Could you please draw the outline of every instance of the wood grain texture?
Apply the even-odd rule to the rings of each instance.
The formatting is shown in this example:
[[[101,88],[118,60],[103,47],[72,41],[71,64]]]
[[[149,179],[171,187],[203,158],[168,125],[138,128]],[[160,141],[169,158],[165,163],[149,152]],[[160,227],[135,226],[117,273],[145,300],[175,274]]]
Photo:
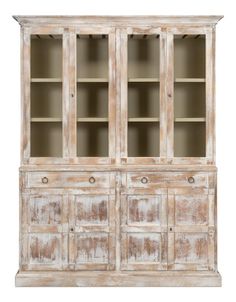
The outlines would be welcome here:
[[[210,287],[221,286],[221,277],[219,273],[215,272],[190,271],[186,272],[149,272],[145,271],[137,272],[63,272],[37,272],[33,271],[31,272],[18,272],[16,276],[16,286],[27,287],[37,286],[46,287],[56,287],[60,286],[69,287],[88,287],[95,286],[103,287],[107,286],[116,287],[126,287],[135,286],[139,287],[143,286],[152,287],[158,287],[162,286],[169,287]]]
[[[127,27],[130,26],[168,26],[177,26],[181,24],[183,26],[194,26],[215,25],[224,16],[190,16],[192,15],[186,16],[30,16],[16,15],[12,17],[17,20],[21,25],[35,26],[41,24],[48,24],[48,26],[58,26],[58,24],[62,24],[66,26],[80,25],[87,26],[94,26],[94,22],[99,26],[107,26],[107,25]]]

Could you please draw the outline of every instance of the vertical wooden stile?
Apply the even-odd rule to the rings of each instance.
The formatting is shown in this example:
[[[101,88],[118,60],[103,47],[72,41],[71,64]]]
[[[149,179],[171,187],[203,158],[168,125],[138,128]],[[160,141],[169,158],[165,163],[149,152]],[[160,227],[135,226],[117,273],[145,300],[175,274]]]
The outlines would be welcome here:
[[[120,73],[122,74],[121,81],[121,113],[121,161],[124,157],[126,160],[128,149],[127,151],[128,139],[128,104],[127,100],[128,96],[127,93],[128,93],[127,89],[128,81],[128,42],[127,31],[123,29],[121,29],[120,42]]]
[[[30,117],[30,91],[31,69],[31,49],[30,32],[29,28],[21,28],[21,158],[22,164],[27,164],[29,160],[30,156]]]
[[[167,39],[166,30],[163,30],[160,35],[160,157],[165,160],[166,159],[167,151],[167,118],[166,99],[167,101],[166,94],[166,71],[167,61],[166,54],[167,56],[166,41]]]
[[[115,50],[116,58],[116,126],[116,164],[120,164],[120,160],[121,156],[120,157],[121,139],[121,107],[120,103],[121,97],[121,74],[119,66],[121,61],[120,50],[121,37],[120,36],[120,29],[118,28],[115,33],[116,37],[116,52]]]
[[[77,81],[76,76],[77,72],[76,67],[77,69],[76,58],[76,39],[77,39],[75,31],[72,29],[70,29],[69,36],[69,91],[70,95],[69,98],[70,102],[69,107],[70,108],[69,115],[69,157],[72,158],[76,157],[77,147],[77,139],[76,135],[77,131]]]
[[[116,156],[116,102],[116,38],[115,31],[114,29],[109,33],[108,38],[108,46],[109,52],[108,50],[109,62],[109,98],[108,96],[109,102],[109,154],[110,160],[114,161]]]
[[[69,140],[70,134],[69,122],[70,118],[70,78],[69,67],[70,45],[70,36],[69,29],[65,27],[63,35],[63,70],[62,68],[63,76],[62,74],[63,82],[63,90],[62,107],[63,115],[62,113],[63,121],[63,143],[62,141],[63,158],[67,158],[70,157],[70,138]]]
[[[172,33],[168,31],[167,34],[167,64],[166,73],[167,71],[166,78],[166,92],[167,96],[166,96],[167,124],[167,159],[168,161],[172,159],[174,155],[174,106],[173,102],[174,98],[173,94],[174,92],[174,46],[173,35]]]
[[[215,164],[215,28],[207,30],[206,36],[206,68],[206,88],[205,86],[206,92],[206,155],[209,164]]]

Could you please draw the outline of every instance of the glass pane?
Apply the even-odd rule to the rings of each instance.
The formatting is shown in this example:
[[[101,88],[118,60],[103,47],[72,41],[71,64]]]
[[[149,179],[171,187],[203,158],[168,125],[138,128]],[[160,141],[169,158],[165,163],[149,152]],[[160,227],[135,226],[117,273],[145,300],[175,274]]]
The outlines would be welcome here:
[[[128,157],[159,157],[159,68],[160,64],[159,43],[159,35],[129,35],[128,38]]]
[[[32,35],[31,38],[31,117],[31,157],[58,157],[62,156],[62,35]]]
[[[159,123],[147,122],[129,122],[128,125],[128,156],[131,157],[156,157],[159,152]]]
[[[175,78],[174,89],[174,156],[179,157],[205,157],[205,138],[206,140],[205,130],[206,114],[205,110],[206,106],[205,101],[205,35],[176,35],[174,38],[174,74]]]
[[[77,35],[77,156],[86,157],[108,157],[108,127],[109,123],[108,114],[108,45],[108,35],[94,35]]]
[[[106,122],[82,122],[77,124],[77,155],[80,157],[107,157],[108,155],[108,127]]]

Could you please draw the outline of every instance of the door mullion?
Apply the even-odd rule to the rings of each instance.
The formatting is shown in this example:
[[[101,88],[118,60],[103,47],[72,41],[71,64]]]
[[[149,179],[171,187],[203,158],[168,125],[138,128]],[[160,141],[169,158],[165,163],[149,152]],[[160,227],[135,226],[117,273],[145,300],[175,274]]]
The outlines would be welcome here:
[[[166,50],[167,56],[167,66],[166,71],[167,69],[166,80],[166,107],[167,121],[166,119],[167,125],[167,161],[171,161],[174,155],[174,102],[174,69],[174,50],[173,35],[171,32],[167,32],[167,52]]]
[[[69,81],[70,81],[69,85],[70,89],[69,88],[70,98],[69,96],[70,102],[69,126],[69,155],[71,158],[76,157],[77,149],[77,72],[76,55],[77,51],[76,46],[76,41],[77,37],[75,32],[72,30],[70,31],[69,40],[69,45],[70,49],[69,58]]]

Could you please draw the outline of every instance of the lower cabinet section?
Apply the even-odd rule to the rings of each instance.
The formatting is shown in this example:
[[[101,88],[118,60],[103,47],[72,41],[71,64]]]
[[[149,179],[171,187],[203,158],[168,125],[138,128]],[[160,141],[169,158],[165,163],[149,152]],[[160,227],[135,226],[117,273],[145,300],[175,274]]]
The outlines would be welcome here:
[[[21,213],[22,221],[21,244],[21,269],[26,270],[61,270],[65,269],[80,270],[113,270],[115,266],[115,212],[114,214],[115,200],[114,195],[72,195],[68,194],[60,195],[53,195],[49,192],[45,192],[39,195],[27,194],[22,194],[22,209]]]
[[[21,221],[20,244],[20,272],[47,271],[75,272],[83,271],[88,273],[93,271],[102,272],[118,273],[126,278],[125,274],[142,273],[146,276],[153,273],[182,272],[217,272],[216,255],[216,230],[215,226],[216,206],[214,183],[209,187],[195,184],[191,188],[188,181],[187,186],[168,186],[169,180],[150,188],[145,182],[143,187],[129,187],[123,184],[108,188],[55,188],[27,188],[21,192]],[[207,175],[203,175],[204,179],[208,185]],[[140,179],[144,179],[141,174]]]

